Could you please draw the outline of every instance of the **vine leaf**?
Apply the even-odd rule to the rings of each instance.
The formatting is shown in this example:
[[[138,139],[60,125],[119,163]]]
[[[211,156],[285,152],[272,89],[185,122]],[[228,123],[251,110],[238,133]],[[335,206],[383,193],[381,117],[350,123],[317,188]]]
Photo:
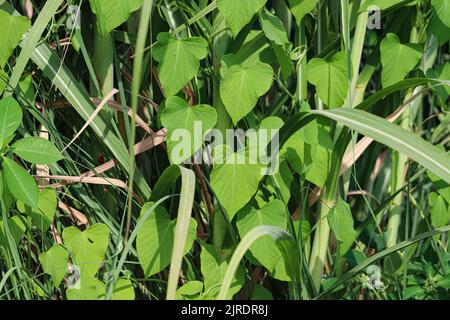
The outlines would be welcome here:
[[[162,123],[168,130],[168,138],[167,140],[169,156],[173,164],[179,164],[192,156],[195,152],[201,148],[204,136],[209,130],[213,129],[217,121],[217,114],[215,109],[208,105],[198,105],[190,107],[186,101],[176,96],[167,98],[161,119]],[[181,133],[179,136],[177,132]],[[180,150],[182,153],[180,156]]]
[[[64,157],[62,155],[52,142],[42,138],[38,137],[28,137],[20,140],[16,142],[12,145],[12,151],[17,155],[26,161],[35,164],[50,164],[59,161]]]
[[[108,0],[90,0],[90,4],[92,12],[96,13],[97,19],[97,25],[101,35],[104,37],[117,27],[127,21],[131,14],[139,9],[143,5],[143,0],[116,0],[112,1]]]
[[[240,237],[242,238],[250,231],[256,227],[264,225],[276,226],[283,230],[287,229],[287,218],[286,209],[283,202],[279,200],[273,200],[259,209],[248,206],[239,211],[236,222]],[[255,241],[249,249],[254,258],[268,270],[269,270],[276,279],[287,281],[291,279],[287,274],[284,264],[284,259],[274,240],[269,236],[264,236]]]
[[[4,68],[7,61],[13,52],[13,51],[19,44],[23,36],[27,31],[30,27],[31,24],[29,19],[23,16],[13,16],[2,10],[0,10],[0,30],[2,30],[2,35],[0,38],[0,69]]]
[[[176,220],[171,220],[167,212],[164,207],[158,206],[155,210],[154,214],[150,215],[143,223],[137,235],[136,245],[139,261],[144,271],[145,276],[149,277],[163,270],[169,265],[171,260],[175,233]],[[185,254],[190,250],[196,237],[197,222],[191,218],[184,253]],[[154,203],[149,202],[144,205],[141,211],[141,214],[145,213]]]
[[[200,60],[204,59],[208,54],[208,44],[203,38],[197,37],[193,37],[179,40],[169,33],[164,32],[158,34],[157,41],[153,49],[153,57],[159,62],[158,73],[165,95],[170,96],[177,94],[198,72],[200,64]]]
[[[55,245],[47,251],[43,253],[39,256],[39,260],[45,273],[46,273],[52,276],[53,283],[54,287],[59,287],[60,284],[67,272],[67,269],[69,254],[65,248],[61,245]]]
[[[33,208],[38,207],[38,188],[36,183],[33,177],[27,173],[28,172],[14,161],[8,158],[3,158],[3,164],[5,176],[6,184],[10,191],[13,196],[17,199],[21,201],[25,204]]]
[[[314,58],[308,63],[307,74],[308,81],[316,86],[317,93],[324,103],[326,105],[330,108],[336,108],[342,106],[348,94],[348,80],[349,76],[348,63],[348,57],[346,52],[339,52],[332,57],[329,61],[321,58]]]
[[[74,264],[78,265],[81,271],[81,277],[84,279],[89,279],[94,277],[102,263],[108,246],[109,232],[108,227],[104,224],[99,223],[89,227],[88,229],[81,231],[75,227],[71,226],[63,230],[63,240],[72,257]]]
[[[248,0],[244,1],[240,0],[217,0],[217,5],[220,12],[224,17],[227,24],[230,28],[234,36],[237,36],[241,29],[250,22],[252,18],[265,4],[268,0]]]
[[[304,16],[311,12],[316,6],[319,0],[289,0],[289,3],[291,10],[297,21],[297,23],[300,23]]]
[[[409,43],[407,44],[401,44],[399,38],[394,33],[389,33],[382,41],[380,46],[381,54],[381,62],[383,67],[382,72],[382,84],[384,89],[404,79],[408,74],[419,62],[422,56],[422,45]]]
[[[339,253],[342,257],[350,249],[353,243],[356,238],[356,232],[354,229],[354,224],[352,215],[350,210],[350,206],[346,202],[341,199],[338,199],[337,203],[327,216],[330,227],[339,243]]]
[[[235,124],[249,113],[255,106],[259,98],[265,94],[271,88],[273,77],[273,70],[270,65],[253,60],[247,61],[241,64],[238,58],[233,55],[227,55],[224,59],[221,71],[222,79],[220,83],[220,95],[228,113]]]

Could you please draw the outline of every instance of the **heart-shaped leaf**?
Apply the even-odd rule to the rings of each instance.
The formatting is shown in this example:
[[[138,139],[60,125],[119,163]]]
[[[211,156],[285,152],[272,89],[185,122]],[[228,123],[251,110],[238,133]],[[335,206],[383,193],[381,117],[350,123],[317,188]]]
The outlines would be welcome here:
[[[19,105],[15,99],[11,97],[8,97],[0,100],[0,146],[3,144],[4,140],[14,134],[14,133],[21,124],[23,115],[22,110]]]
[[[17,204],[18,209],[20,212],[31,216],[33,223],[42,233],[46,232],[49,228],[54,218],[56,211],[58,199],[56,193],[54,189],[46,188],[39,192],[38,199],[38,206],[35,208],[31,208],[18,201]]]
[[[179,164],[190,157],[198,150],[202,147],[204,135],[215,126],[217,119],[217,114],[215,109],[208,105],[198,105],[190,107],[186,101],[176,96],[167,98],[165,108],[161,118],[162,124],[168,131],[167,140],[169,156],[173,164]],[[182,155],[179,154],[181,150]]]
[[[204,39],[199,37],[194,37],[178,40],[171,34],[163,32],[158,34],[157,42],[153,49],[153,57],[160,63],[158,67],[158,74],[166,96],[172,96],[179,92],[198,72],[200,64],[200,60],[204,59],[208,53],[207,49],[208,45]]]
[[[331,229],[335,235],[340,245],[339,250],[339,254],[342,256],[349,250],[353,243],[356,238],[356,232],[354,229],[354,224],[352,215],[350,210],[350,206],[346,202],[339,198],[335,206],[329,213],[327,217]]]
[[[237,36],[241,29],[250,22],[252,18],[265,4],[268,0],[244,0],[246,1],[238,0],[217,0],[217,5],[220,12],[225,18],[226,23],[230,28],[234,36]]]
[[[14,242],[17,244],[25,233],[26,227],[19,216],[16,215],[8,219],[9,226]],[[4,221],[0,220],[0,247],[2,247],[5,249],[9,248],[8,240],[4,224]]]
[[[159,206],[155,210],[154,214],[150,215],[143,223],[141,228],[138,233],[136,243],[137,252],[139,261],[144,271],[145,276],[148,277],[163,270],[169,265],[171,260],[174,241],[174,233],[176,220],[171,220],[167,212],[164,208]],[[189,252],[196,237],[197,224],[195,220],[191,218],[184,253]],[[154,203],[146,203],[141,210],[141,214],[145,213]]]
[[[39,260],[45,273],[46,273],[52,276],[53,282],[54,287],[58,287],[63,279],[67,272],[68,262],[69,255],[66,249],[61,245],[55,245],[47,251],[43,253],[39,256]]]
[[[6,12],[0,9],[0,30],[2,30],[2,35],[0,38],[0,69],[3,69],[6,63],[13,51],[17,46],[21,40],[23,35],[25,34],[30,27],[31,24],[29,19],[21,15],[13,16]]]
[[[382,67],[383,65],[382,74],[382,84],[384,88],[388,87],[404,79],[408,74],[419,62],[422,56],[422,47],[418,44],[401,44],[399,38],[394,33],[389,33],[382,41],[380,45]]]
[[[3,164],[6,184],[12,195],[17,199],[21,201],[25,204],[33,208],[38,207],[38,188],[36,182],[32,176],[28,174],[28,172],[14,161],[8,158],[3,158]]]
[[[226,257],[225,253],[219,252],[216,251],[213,245],[207,244],[202,244],[202,250],[200,256],[201,271],[204,278],[204,290],[208,297],[214,297],[219,293],[221,284],[222,284],[225,274],[229,264],[229,257]],[[245,282],[245,270],[240,266],[235,275],[234,280],[231,284],[230,288],[228,291],[228,298],[231,299],[236,293],[240,291]]]
[[[287,229],[287,216],[286,209],[282,201],[278,200],[273,200],[260,209],[259,210],[249,206],[242,209],[237,216],[237,226],[241,239],[251,230],[256,227],[264,225],[276,226],[283,230]],[[274,277],[280,280],[290,280],[285,268],[284,263],[279,263],[280,261],[284,262],[283,256],[272,237],[268,236],[265,236],[258,239],[249,249],[252,254],[269,272],[273,273]],[[278,263],[280,267],[275,270]]]
[[[270,89],[273,78],[273,70],[270,65],[256,61],[249,61],[239,64],[237,56],[228,56],[222,65],[221,72],[222,79],[220,83],[220,95],[227,111],[235,124],[249,113],[255,106],[259,98],[265,94]]]
[[[12,145],[12,151],[17,155],[23,159],[31,163],[36,164],[48,164],[56,162],[64,158],[54,144],[47,140],[39,137],[28,137],[22,139],[18,141]]]
[[[223,163],[214,165],[210,179],[212,187],[221,204],[227,213],[230,220],[232,220],[237,211],[246,205],[257,191],[259,183],[262,177],[260,165],[256,164],[243,163],[239,163],[235,155],[234,160],[229,162],[223,161]]]
[[[302,20],[304,16],[311,12],[316,6],[319,0],[289,0],[289,4],[292,12],[296,19],[298,23]]]
[[[132,12],[136,11],[143,5],[143,0],[113,0],[115,1],[107,0],[90,0],[91,10],[96,14],[97,18],[97,25],[102,36],[106,36],[110,32],[128,20]]]
[[[348,57],[346,52],[339,52],[332,57],[329,61],[321,58],[314,58],[308,63],[307,74],[308,81],[316,86],[317,93],[326,106],[333,108],[341,107],[346,99],[348,92]]]
[[[289,42],[286,31],[282,22],[280,18],[272,14],[267,10],[262,10],[259,16],[261,27],[266,37],[271,41],[278,45],[283,45]]]
[[[447,225],[450,221],[450,211],[449,211],[446,203],[443,197],[433,192],[433,193],[430,194],[429,199],[430,206],[432,207],[431,212],[431,217],[432,225],[436,228],[442,227]]]
[[[96,274],[103,260],[108,245],[109,231],[106,225],[99,223],[89,227],[88,229],[81,231],[75,227],[69,227],[63,230],[63,239],[66,246],[70,252],[74,263],[80,267],[81,275],[82,277],[91,278]]]

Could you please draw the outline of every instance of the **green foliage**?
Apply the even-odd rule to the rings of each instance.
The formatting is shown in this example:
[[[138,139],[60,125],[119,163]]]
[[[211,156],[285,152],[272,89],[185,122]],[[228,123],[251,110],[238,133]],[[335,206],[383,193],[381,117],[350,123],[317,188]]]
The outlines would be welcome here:
[[[186,101],[178,97],[174,96],[175,97],[170,97],[166,100],[164,112],[161,117],[162,124],[167,128],[169,137],[167,141],[169,154],[171,155],[175,153],[179,157],[178,162],[171,158],[172,163],[178,164],[192,156],[194,153],[202,147],[202,137],[209,131],[214,128],[217,121],[217,114],[215,109],[208,105],[198,105],[190,107]],[[191,139],[187,141],[178,141],[181,135],[174,135],[177,129],[189,132]],[[185,150],[189,152],[182,156],[178,154]],[[181,150],[174,150],[177,145],[181,146]]]
[[[448,49],[450,37],[449,0],[416,1],[402,0],[329,1],[309,0],[143,0],[119,1],[91,0],[81,6],[81,29],[72,28],[74,1],[30,1],[34,15],[24,18],[23,1],[0,1],[0,253],[0,299],[136,300],[285,299],[450,299],[449,257],[450,190],[449,125],[450,67]],[[369,28],[377,15],[368,14],[374,5],[381,9],[381,31]]]
[[[308,81],[315,85],[319,96],[325,104],[330,108],[337,108],[342,106],[348,93],[348,55],[344,52],[337,53],[328,61],[321,58],[313,58],[308,64]]]
[[[268,0],[250,0],[246,1],[234,0],[217,0],[217,5],[220,12],[221,12],[225,19],[234,36],[237,36],[241,29],[250,22],[252,18],[265,4]]]
[[[221,70],[222,80],[220,84],[220,95],[223,102],[228,113],[235,124],[249,113],[255,106],[259,98],[269,90],[272,83],[273,70],[270,65],[256,61],[240,61],[238,57],[231,55],[225,57]]]
[[[154,59],[159,62],[158,71],[159,77],[166,96],[170,96],[174,95],[179,91],[197,74],[201,60],[205,58],[208,54],[206,41],[202,38],[198,37],[194,37],[187,39],[177,39],[172,35],[168,33],[159,33],[157,42],[152,51]]]
[[[157,207],[154,213],[144,221],[140,230],[137,236],[136,245],[139,261],[144,271],[146,277],[153,275],[165,269],[170,264],[174,241],[174,235],[176,220],[171,220],[166,210],[162,207]],[[188,236],[184,251],[185,255],[191,248],[196,235],[196,221],[192,218],[189,227]],[[146,212],[154,203],[148,203],[141,209],[141,214]]]
[[[20,16],[13,16],[6,12],[0,9],[0,29],[3,35],[0,41],[0,69],[4,68],[6,63],[13,52],[13,50],[17,47],[23,36],[26,33],[30,26],[30,21],[26,17]]]
[[[117,27],[127,21],[131,13],[138,10],[142,5],[144,0],[118,0],[113,2],[106,0],[89,0],[92,12],[96,14],[97,18],[97,25],[99,29],[102,36],[105,36]]]
[[[382,75],[382,83],[384,88],[388,87],[404,79],[409,73],[418,63],[422,56],[422,49],[420,45],[411,43],[405,44],[401,44],[399,39],[395,34],[389,33],[383,40],[380,45],[381,55],[381,60],[383,68]]]

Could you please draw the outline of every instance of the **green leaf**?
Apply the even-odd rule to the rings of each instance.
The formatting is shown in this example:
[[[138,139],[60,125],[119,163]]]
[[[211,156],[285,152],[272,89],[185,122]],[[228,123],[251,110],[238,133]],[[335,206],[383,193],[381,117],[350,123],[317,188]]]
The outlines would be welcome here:
[[[418,63],[422,56],[422,46],[418,44],[414,44],[410,43],[406,44],[401,44],[399,38],[394,33],[388,33],[382,41],[380,45],[381,55],[381,62],[383,67],[382,72],[382,84],[384,89],[404,79],[409,73]]]
[[[8,158],[3,158],[3,164],[6,184],[8,188],[14,197],[29,206],[33,208],[38,207],[38,188],[36,182],[33,177],[28,174],[26,170],[19,165],[14,161]]]
[[[268,0],[248,0],[244,1],[240,0],[216,0],[218,8],[220,12],[224,17],[227,24],[230,28],[234,36],[237,36],[241,29],[250,22],[253,17],[265,4]]]
[[[9,227],[10,230],[12,234],[12,236],[16,244],[18,244],[20,240],[25,233],[26,227],[19,216],[16,215],[8,219]],[[0,247],[2,247],[6,249],[9,248],[7,235],[6,232],[4,225],[4,221],[0,220]]]
[[[448,41],[450,40],[450,23],[449,25],[450,17],[450,11],[447,7],[448,5],[448,1],[442,0],[432,0],[432,9],[431,26],[431,30],[438,40],[440,45],[444,45]]]
[[[276,16],[272,14],[267,10],[262,10],[259,16],[261,27],[266,37],[271,41],[278,45],[283,45],[289,42],[286,31],[281,20]]]
[[[12,145],[12,151],[17,155],[23,159],[31,163],[36,164],[48,164],[56,162],[64,158],[53,143],[45,139],[38,137],[28,137],[22,139],[18,141]]]
[[[248,206],[238,212],[236,224],[241,238],[242,238],[255,227],[266,225],[275,226],[283,230],[287,229],[287,216],[286,209],[283,202],[279,200],[272,200],[259,210],[249,206]],[[264,236],[255,241],[252,245],[249,250],[256,259],[277,279],[285,281],[289,281],[290,279],[285,270],[283,256],[272,237],[268,236]],[[278,268],[275,267],[279,264]]]
[[[204,280],[204,291],[206,296],[214,297],[219,293],[225,274],[229,264],[229,259],[224,252],[217,252],[212,244],[203,244],[200,256],[201,273],[202,273]],[[233,278],[227,296],[230,299],[241,290],[245,282],[245,271],[240,265],[235,275]]]
[[[252,293],[252,297],[251,300],[273,300],[273,296],[271,292],[272,291],[270,291],[261,285],[256,285]]]
[[[39,255],[39,260],[45,273],[46,273],[52,276],[53,282],[54,287],[59,287],[60,284],[67,272],[69,254],[65,248],[61,245],[55,245],[47,251]]]
[[[336,54],[328,61],[321,58],[314,58],[308,63],[307,74],[308,81],[316,86],[317,93],[324,103],[326,105],[330,108],[335,108],[340,107],[343,105],[348,93],[348,57],[346,52],[340,52]]]
[[[0,97],[4,91],[5,88],[8,81],[8,75],[4,70],[0,69]]]
[[[222,65],[221,72],[222,79],[220,83],[220,95],[227,111],[235,124],[249,113],[255,106],[259,98],[265,94],[271,87],[273,78],[273,70],[270,65],[256,61],[250,61],[240,64],[236,56],[229,55],[227,58],[229,60]],[[228,61],[234,61],[231,63]]]
[[[136,246],[139,261],[144,271],[145,276],[149,277],[165,269],[170,264],[171,260],[174,241],[176,220],[171,220],[167,212],[164,207],[158,206],[152,215],[145,220],[137,235]],[[191,248],[196,237],[197,222],[191,218],[186,243],[184,250],[184,254],[188,253]],[[145,213],[154,203],[146,203],[141,210],[141,214]]]
[[[197,37],[193,37],[186,39],[177,40],[173,35],[164,32],[158,34],[156,45],[153,48],[153,57],[159,62],[158,73],[165,95],[170,96],[174,95],[180,91],[198,72],[200,64],[200,60],[204,59],[208,54],[208,44],[203,38]]]
[[[450,221],[450,212],[447,207],[446,203],[443,197],[440,196],[435,194],[436,193],[431,193],[429,197],[430,201],[430,205],[432,208],[431,213],[431,217],[432,225],[436,228],[442,227],[447,225]],[[432,197],[435,200],[431,201]]]
[[[131,13],[136,11],[143,5],[143,0],[116,0],[112,1],[108,0],[90,0],[91,10],[96,14],[97,18],[97,25],[102,36],[105,36],[117,27],[127,21],[131,14]]]
[[[258,189],[259,182],[262,178],[261,173],[261,167],[257,164],[240,164],[235,161],[231,163],[226,163],[214,165],[210,179],[213,190],[227,213],[230,220],[232,220],[237,211],[247,204]]]
[[[311,112],[328,117],[358,132],[390,147],[395,150],[406,155],[423,166],[428,169],[448,183],[450,183],[450,156],[441,150],[431,144],[398,126],[389,122],[384,119],[361,110],[355,109],[344,108],[326,111],[320,111],[316,110]]]
[[[165,107],[161,119],[163,126],[167,128],[168,132],[167,138],[168,150],[171,162],[175,164],[179,164],[190,157],[201,148],[204,140],[204,136],[209,130],[213,129],[217,121],[217,114],[215,109],[208,105],[198,105],[190,107],[186,101],[178,97],[174,96],[166,99]],[[180,156],[180,150],[182,153]]]
[[[30,27],[31,23],[30,23],[29,19],[23,16],[13,16],[2,10],[0,10],[0,30],[2,30],[2,35],[0,38],[0,69],[3,69],[6,63],[13,51],[18,45],[24,35]]]
[[[20,212],[31,216],[33,223],[42,233],[45,233],[49,228],[53,220],[56,213],[57,203],[58,202],[56,192],[54,189],[47,188],[40,191],[38,197],[38,206],[35,208],[31,208],[18,201],[17,204],[18,209]]]
[[[439,194],[440,195],[445,199],[449,205],[450,203],[450,185],[441,179],[431,172],[427,170],[427,174],[430,179],[433,183]]]
[[[67,298],[69,300],[103,300],[106,295],[106,288],[105,284],[101,281],[97,279],[93,278],[86,278],[82,277],[79,284],[79,288],[68,288],[66,292]]]
[[[319,0],[289,0],[289,3],[291,10],[297,21],[297,23],[300,23],[304,16],[311,12],[313,10],[314,10]]]
[[[67,228],[63,230],[63,240],[68,250],[70,251],[74,264],[79,266],[81,271],[81,277],[91,278],[96,274],[104,258],[105,253],[108,246],[109,230],[106,225],[99,223],[91,226],[85,230],[81,231],[73,226]]]
[[[186,283],[176,291],[177,300],[183,300],[185,296],[186,297],[190,300],[196,297],[203,292],[203,282],[199,281],[190,281]]]
[[[344,256],[346,252],[350,249],[353,243],[356,238],[356,231],[354,230],[354,226],[353,217],[350,210],[350,206],[346,202],[339,198],[335,206],[329,213],[327,217],[330,227],[339,243],[339,252],[340,256]]]
[[[380,10],[385,10],[405,1],[406,0],[366,0],[361,6],[359,10],[359,12],[370,10],[370,7],[375,7]]]
[[[294,170],[298,173],[304,176],[305,179],[320,187],[325,185],[331,166],[333,143],[329,134],[324,127],[316,120],[311,122],[293,134],[284,145],[281,151],[281,157],[285,157]]]
[[[135,294],[132,282],[130,280],[126,279],[118,279],[114,288],[112,296],[112,300],[134,300],[135,298]]]
[[[22,110],[16,100],[12,97],[8,97],[0,100],[0,146],[2,145],[4,140],[14,134],[14,133],[21,124],[23,115]]]
[[[436,14],[442,22],[447,28],[450,28],[450,2],[447,0],[431,0],[431,2],[433,9],[433,14]]]

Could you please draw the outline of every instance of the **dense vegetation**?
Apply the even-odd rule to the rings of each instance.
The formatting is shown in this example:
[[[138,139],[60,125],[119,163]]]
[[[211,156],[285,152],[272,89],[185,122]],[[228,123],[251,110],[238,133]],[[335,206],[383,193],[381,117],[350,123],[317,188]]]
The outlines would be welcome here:
[[[201,0],[0,0],[0,299],[443,299],[450,298],[450,177],[449,134],[450,54],[450,0]],[[202,137],[213,132],[229,135],[229,129],[242,129],[246,136],[233,135],[231,148]],[[249,161],[255,143],[265,154],[256,162]],[[190,136],[180,149],[178,128]],[[219,161],[223,150],[231,161]]]

